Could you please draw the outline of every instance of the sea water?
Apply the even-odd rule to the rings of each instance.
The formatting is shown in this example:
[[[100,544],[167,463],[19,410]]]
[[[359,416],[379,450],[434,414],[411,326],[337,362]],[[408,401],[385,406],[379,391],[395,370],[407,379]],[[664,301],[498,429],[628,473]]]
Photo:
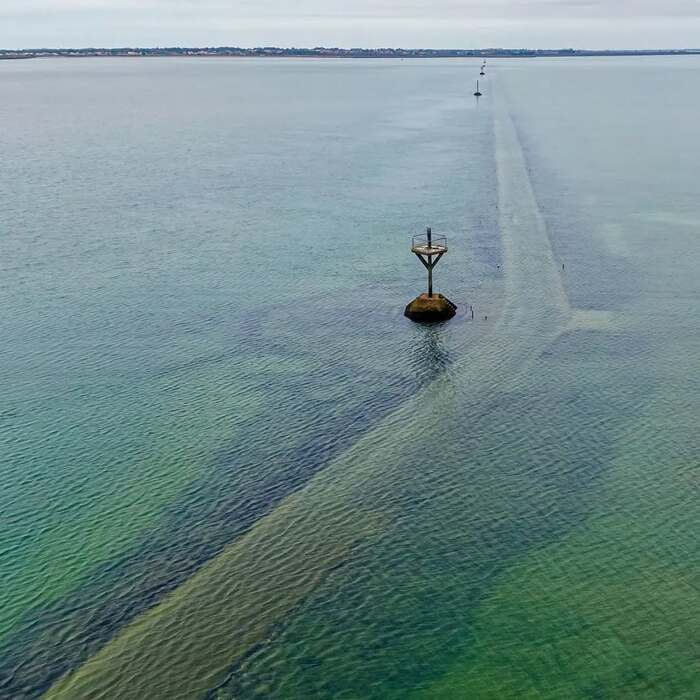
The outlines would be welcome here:
[[[479,62],[463,60],[125,59],[37,60],[0,63],[3,166],[0,182],[0,313],[5,349],[2,366],[0,536],[0,694],[9,697],[349,697],[694,697],[700,688],[696,670],[700,508],[697,503],[698,227],[696,58],[491,60],[480,101],[471,96]],[[439,288],[460,306],[457,317],[445,325],[416,326],[401,316],[402,306],[425,285],[424,270],[409,252],[410,236],[428,226],[448,236],[449,251],[435,272]]]

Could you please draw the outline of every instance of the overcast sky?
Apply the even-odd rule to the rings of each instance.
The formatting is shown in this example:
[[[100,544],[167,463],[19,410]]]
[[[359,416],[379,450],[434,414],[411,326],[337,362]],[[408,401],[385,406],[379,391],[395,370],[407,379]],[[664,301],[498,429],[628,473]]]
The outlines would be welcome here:
[[[0,0],[0,48],[115,46],[223,45],[332,46],[466,48],[481,47],[676,48],[700,46],[700,0]]]

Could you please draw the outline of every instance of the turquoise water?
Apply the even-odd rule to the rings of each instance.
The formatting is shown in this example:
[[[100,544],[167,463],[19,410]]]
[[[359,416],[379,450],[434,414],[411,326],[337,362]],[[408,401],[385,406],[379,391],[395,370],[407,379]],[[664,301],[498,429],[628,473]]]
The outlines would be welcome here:
[[[0,312],[5,339],[2,420],[0,694],[9,697],[113,698],[696,697],[698,597],[696,388],[698,307],[697,84],[700,65],[694,58],[492,61],[481,101],[471,98],[476,61],[130,60],[32,61],[1,64],[3,140]],[[401,316],[403,306],[425,284],[408,239],[427,225],[449,236],[450,251],[437,271],[438,287],[461,306],[457,317],[447,325],[416,327]]]

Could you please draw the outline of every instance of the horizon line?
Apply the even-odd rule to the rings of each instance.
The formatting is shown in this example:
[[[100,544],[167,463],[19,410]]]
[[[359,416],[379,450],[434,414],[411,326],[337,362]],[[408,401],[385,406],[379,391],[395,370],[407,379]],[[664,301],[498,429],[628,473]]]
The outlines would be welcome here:
[[[700,47],[668,48],[664,47],[648,48],[609,48],[593,49],[589,48],[557,47],[538,48],[528,47],[472,47],[468,48],[446,47],[420,47],[390,46],[367,47],[357,46],[285,46],[263,45],[252,46],[220,45],[196,45],[178,44],[147,46],[125,44],[120,46],[99,46],[95,45],[73,46],[39,46],[20,48],[0,48],[1,53],[24,53],[42,51],[120,51],[129,50],[152,51],[179,50],[225,50],[250,52],[255,51],[305,51],[310,52],[327,51],[348,52],[353,51],[370,52],[391,51],[414,52],[449,52],[453,53],[488,52],[528,52],[535,53],[546,52],[591,53],[620,52],[626,53],[633,52],[641,53],[662,52],[674,53],[683,52],[700,52]]]

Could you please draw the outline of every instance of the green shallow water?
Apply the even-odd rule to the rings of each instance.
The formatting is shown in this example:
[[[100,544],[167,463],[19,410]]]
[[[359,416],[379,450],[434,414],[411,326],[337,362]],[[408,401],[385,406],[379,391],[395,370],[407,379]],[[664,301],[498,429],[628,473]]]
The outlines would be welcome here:
[[[612,61],[501,61],[490,67],[485,98],[475,105],[468,89],[469,62],[247,63],[236,79],[260,102],[285,71],[300,72],[305,100],[317,98],[318,121],[292,99],[285,121],[292,141],[308,137],[308,164],[327,154],[334,177],[299,186],[264,168],[233,199],[240,215],[257,212],[256,195],[269,203],[257,251],[270,298],[233,305],[228,300],[253,280],[241,272],[225,283],[217,260],[237,247],[211,233],[201,234],[202,253],[173,258],[179,270],[197,263],[207,268],[195,290],[170,283],[161,291],[198,304],[173,311],[187,327],[162,353],[165,322],[141,343],[154,354],[134,365],[124,352],[117,358],[131,383],[142,368],[144,422],[132,387],[130,410],[89,390],[83,394],[125,416],[113,429],[117,445],[132,439],[133,451],[109,475],[70,463],[76,479],[90,481],[71,498],[32,487],[48,504],[41,548],[21,538],[32,518],[29,480],[13,481],[16,535],[5,534],[18,576],[6,596],[10,603],[1,688],[13,697],[90,698],[392,698],[533,698],[696,697],[699,689],[695,633],[698,601],[696,402],[698,210],[692,89],[700,67],[692,58]],[[365,247],[358,232],[389,224],[383,206],[406,222],[437,210],[452,235],[443,273],[443,290],[477,305],[478,320],[421,328],[405,322],[386,299],[411,297],[401,278],[415,273],[410,260],[398,271]],[[270,112],[265,112],[258,132],[227,144],[229,151],[299,170],[303,152],[280,137],[267,153]],[[359,93],[383,88],[380,116],[366,122]],[[284,220],[293,223],[284,266],[272,254],[285,244],[274,229]],[[38,555],[57,570],[50,587],[31,571]],[[399,260],[405,239],[386,234],[388,260]],[[675,85],[660,103],[646,93],[649,82]],[[357,309],[369,289],[380,308],[370,317]],[[299,243],[317,246],[314,278]],[[212,80],[217,89],[233,78],[218,63]],[[345,206],[337,237],[326,241],[327,227]],[[285,209],[287,189],[313,196]],[[331,255],[341,242],[353,256],[350,266]],[[374,194],[360,213],[348,205],[351,197]],[[114,444],[103,434],[94,444],[109,456]],[[196,213],[212,208],[206,192],[197,196]],[[85,534],[69,558],[71,528]],[[61,510],[72,506],[83,519],[69,523]],[[138,439],[159,447],[153,463]],[[185,72],[163,80],[195,81]],[[177,238],[193,235],[186,219]],[[121,334],[130,315],[114,319]],[[434,110],[419,118],[429,95]],[[95,446],[87,445],[84,454],[94,464]],[[260,195],[260,182],[278,195]]]

